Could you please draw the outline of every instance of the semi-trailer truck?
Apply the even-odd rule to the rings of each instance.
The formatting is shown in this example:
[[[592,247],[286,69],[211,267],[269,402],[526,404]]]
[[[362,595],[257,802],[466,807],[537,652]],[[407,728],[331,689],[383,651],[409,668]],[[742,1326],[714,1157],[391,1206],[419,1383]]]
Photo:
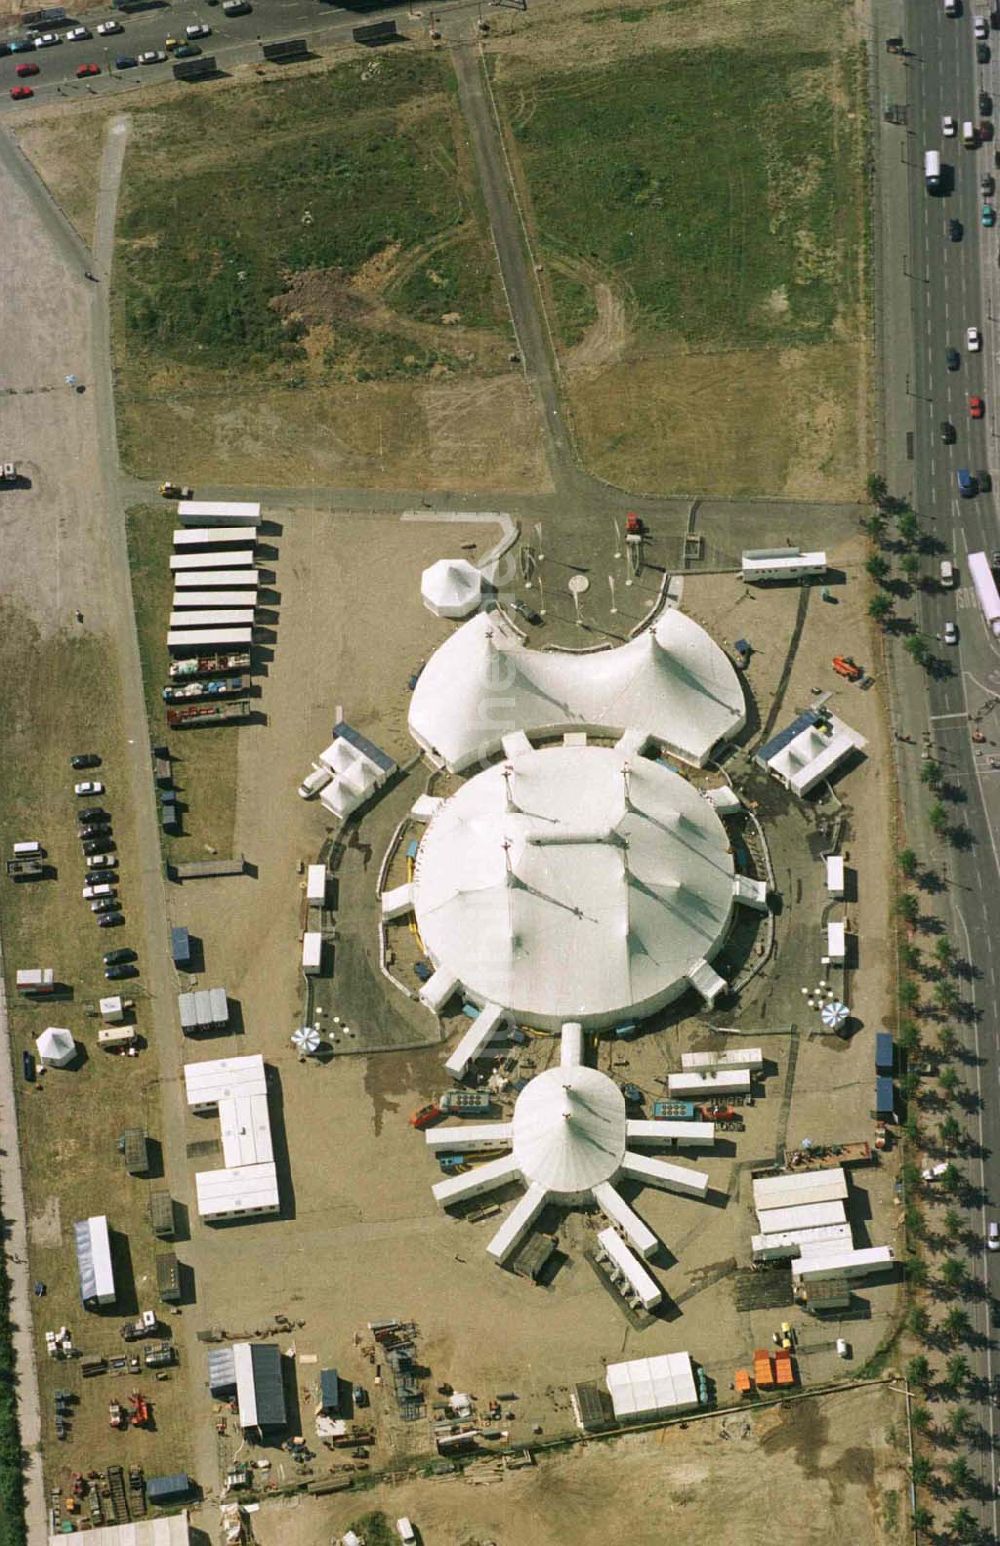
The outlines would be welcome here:
[[[169,668],[169,674],[172,679],[214,675],[231,671],[248,671],[251,664],[251,656],[249,651],[238,651],[226,653],[215,653],[172,662]]]

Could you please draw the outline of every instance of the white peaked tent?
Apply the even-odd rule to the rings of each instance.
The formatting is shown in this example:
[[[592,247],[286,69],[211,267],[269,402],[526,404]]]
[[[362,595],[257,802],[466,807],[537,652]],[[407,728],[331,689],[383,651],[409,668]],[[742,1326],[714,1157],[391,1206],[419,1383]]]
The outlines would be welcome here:
[[[441,559],[423,571],[421,582],[421,594],[424,605],[437,617],[465,618],[479,606],[482,593],[482,578],[479,571],[465,559]]]
[[[48,1027],[36,1040],[36,1046],[39,1058],[44,1067],[65,1067],[75,1058],[77,1049],[71,1032],[66,1028]]]

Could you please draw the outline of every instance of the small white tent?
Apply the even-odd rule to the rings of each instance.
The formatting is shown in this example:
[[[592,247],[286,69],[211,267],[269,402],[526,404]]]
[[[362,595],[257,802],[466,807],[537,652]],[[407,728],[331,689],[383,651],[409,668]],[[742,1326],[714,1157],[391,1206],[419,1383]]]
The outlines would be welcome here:
[[[452,560],[441,559],[422,572],[421,594],[424,605],[437,617],[465,618],[480,605],[482,591],[482,578],[478,570],[465,559]]]
[[[48,1027],[36,1040],[36,1047],[42,1067],[65,1067],[76,1057],[76,1048],[74,1038],[68,1029],[53,1027]]]

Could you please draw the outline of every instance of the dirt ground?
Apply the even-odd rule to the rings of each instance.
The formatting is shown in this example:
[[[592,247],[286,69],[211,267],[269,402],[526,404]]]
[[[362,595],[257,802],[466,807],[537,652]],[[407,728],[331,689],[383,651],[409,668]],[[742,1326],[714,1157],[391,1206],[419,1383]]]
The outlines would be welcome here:
[[[834,1540],[876,1546],[904,1540],[906,1477],[892,1431],[903,1426],[902,1399],[890,1386],[874,1386],[755,1413],[740,1413],[657,1432],[580,1445],[568,1452],[542,1457],[533,1469],[509,1472],[502,1477],[415,1479],[362,1494],[268,1507],[253,1517],[255,1537],[261,1546],[305,1546],[341,1533],[373,1508],[393,1519],[405,1513],[432,1546],[459,1546],[488,1541],[504,1546],[529,1540],[533,1546],[562,1546],[570,1540],[589,1546],[626,1539],[635,1546],[660,1546],[669,1539],[683,1540],[687,1546],[763,1546],[776,1540],[820,1546]]]

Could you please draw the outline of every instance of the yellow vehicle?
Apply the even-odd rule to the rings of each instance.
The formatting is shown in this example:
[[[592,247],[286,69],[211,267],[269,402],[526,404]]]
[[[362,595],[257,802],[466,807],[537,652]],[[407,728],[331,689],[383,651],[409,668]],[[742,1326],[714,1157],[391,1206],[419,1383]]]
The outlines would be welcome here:
[[[168,37],[163,44],[167,52],[173,52],[179,45],[180,39],[172,37]]]
[[[165,481],[160,486],[159,492],[164,498],[190,500],[193,494],[192,489],[170,481]]]

